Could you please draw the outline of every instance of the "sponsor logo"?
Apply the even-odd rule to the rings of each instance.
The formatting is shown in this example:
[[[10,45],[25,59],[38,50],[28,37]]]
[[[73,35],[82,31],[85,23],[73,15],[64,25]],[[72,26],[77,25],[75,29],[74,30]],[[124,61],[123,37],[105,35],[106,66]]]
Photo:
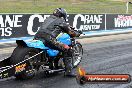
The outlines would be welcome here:
[[[29,18],[27,27],[27,31],[29,35],[35,35],[37,31],[39,30],[40,26],[36,28],[38,30],[36,31],[34,33],[33,29],[34,24],[35,26],[34,19],[38,18],[36,19],[39,19],[39,23],[45,22],[44,21],[45,19],[51,15],[31,15]],[[65,20],[68,21],[68,19]],[[69,18],[69,15],[68,16]]]
[[[93,14],[89,15],[87,15],[77,14],[79,15],[75,15],[73,23],[73,28],[74,26],[76,30],[82,30],[80,31],[85,30],[83,31],[88,30],[96,30],[100,29],[100,27],[103,22],[103,16],[105,15],[100,15],[96,14],[92,15]],[[78,23],[81,23],[80,27],[79,25],[78,27]]]
[[[21,65],[15,67],[15,73],[18,73],[24,71],[26,66],[26,62],[25,64],[21,64]]]
[[[117,18],[114,18],[115,26],[116,27],[128,27],[132,26],[132,15],[128,16],[120,15],[119,14]]]
[[[43,22],[44,22],[45,19],[51,15],[30,15],[29,19],[28,17],[25,17],[25,15],[0,15],[0,36],[10,36],[14,33],[18,31],[21,31],[27,29],[27,33],[30,35],[35,35],[37,31],[35,31],[34,33],[33,28],[35,25],[35,24],[34,20],[37,19],[38,19],[38,23]],[[37,27],[34,28],[38,30],[39,30],[40,27],[35,28]],[[28,21],[25,20],[28,19]],[[27,26],[24,26],[25,25]]]
[[[31,36],[36,34],[36,32],[40,29],[40,25],[46,18],[50,16],[51,15],[45,14],[47,15],[43,14],[8,14],[10,15],[3,14],[5,15],[0,15],[0,36],[2,36],[2,38],[7,37],[11,37],[15,36],[15,37],[31,35]],[[70,21],[73,22],[73,25],[76,29],[77,30],[87,31],[92,30],[96,30],[101,29],[101,27],[104,21],[103,16],[104,18],[104,15],[94,14],[82,14],[84,15],[80,14],[76,14],[78,15],[73,15],[74,16],[73,18],[70,19],[70,16],[72,17],[73,16],[71,15],[68,15],[68,17],[69,19],[66,19],[66,21]]]
[[[15,28],[22,27],[21,20],[19,19],[21,19],[23,15],[0,15],[0,29],[1,33],[0,31],[2,37],[3,36],[11,36],[12,34],[12,28]]]
[[[77,72],[78,75],[76,77],[77,83],[78,83],[82,85],[86,83],[128,83],[132,80],[131,79],[130,75],[126,74],[90,74],[86,73],[84,69],[79,67],[78,70],[78,74]]]
[[[27,29],[29,35],[35,35],[37,31],[35,33],[33,30],[33,25],[35,25],[33,21],[34,21],[35,18],[38,18],[39,20],[39,22],[44,22],[45,19],[51,15],[42,15],[44,16],[40,15],[31,15],[29,18]],[[38,31],[40,27],[38,27],[37,29]]]

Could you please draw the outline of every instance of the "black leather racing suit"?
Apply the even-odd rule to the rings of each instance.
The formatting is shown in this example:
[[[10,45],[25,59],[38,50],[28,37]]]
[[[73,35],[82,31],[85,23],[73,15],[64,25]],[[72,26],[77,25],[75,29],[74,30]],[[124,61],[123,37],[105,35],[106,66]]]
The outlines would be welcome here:
[[[51,48],[54,49],[64,52],[65,51],[64,44],[60,42],[57,41],[56,38],[61,32],[65,32],[67,33],[72,37],[79,36],[79,34],[70,28],[70,26],[61,18],[57,17],[53,15],[52,15],[46,19],[42,24],[39,31],[36,33],[35,38],[40,39],[42,42],[43,40],[46,46]],[[68,53],[64,53],[65,57],[64,55],[64,62],[66,67],[66,71],[67,73],[71,71],[72,67],[71,63],[71,59],[72,58],[68,59],[70,57]],[[73,53],[71,52],[67,51],[70,53]]]
[[[45,42],[45,45],[53,49],[60,50],[58,51],[63,51],[65,50],[64,45],[64,44],[56,40],[56,38],[61,32],[65,32],[69,34],[71,36],[76,36],[79,34],[76,34],[76,32],[70,28],[70,26],[65,22],[66,21],[61,18],[57,17],[53,15],[52,15],[46,19],[42,24],[38,32],[36,33],[35,38],[39,39]]]

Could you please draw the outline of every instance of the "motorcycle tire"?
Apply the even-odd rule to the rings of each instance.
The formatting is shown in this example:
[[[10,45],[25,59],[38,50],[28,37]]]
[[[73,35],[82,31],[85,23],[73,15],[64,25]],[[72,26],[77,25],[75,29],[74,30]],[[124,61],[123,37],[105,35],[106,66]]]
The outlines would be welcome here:
[[[76,43],[72,48],[73,49],[72,62],[73,68],[77,67],[78,66],[82,59],[83,53],[83,49],[81,44],[80,43]]]
[[[25,47],[16,47],[13,52],[11,56],[10,63],[13,65],[15,65],[21,62],[34,55],[39,53],[40,51],[37,49]],[[39,61],[41,57],[42,56],[38,55],[34,57],[28,60],[27,59],[26,66],[26,67],[24,71],[20,72],[19,71],[16,75],[16,71],[15,74],[16,79],[29,79],[34,77],[35,75],[36,68],[35,65],[34,67],[32,63]]]

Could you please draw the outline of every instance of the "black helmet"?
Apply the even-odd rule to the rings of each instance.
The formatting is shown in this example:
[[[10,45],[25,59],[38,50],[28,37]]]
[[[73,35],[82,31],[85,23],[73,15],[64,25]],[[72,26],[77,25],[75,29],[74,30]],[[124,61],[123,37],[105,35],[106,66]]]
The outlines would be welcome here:
[[[53,15],[59,17],[63,17],[66,22],[67,17],[67,13],[65,9],[62,8],[58,8],[54,10]]]

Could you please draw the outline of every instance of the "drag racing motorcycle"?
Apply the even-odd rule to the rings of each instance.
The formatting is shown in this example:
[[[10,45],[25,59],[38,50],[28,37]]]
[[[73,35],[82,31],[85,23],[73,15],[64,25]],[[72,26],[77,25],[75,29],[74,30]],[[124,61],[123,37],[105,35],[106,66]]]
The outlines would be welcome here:
[[[43,72],[47,74],[58,72],[64,72],[65,74],[65,66],[63,58],[64,58],[64,54],[61,52],[57,50],[50,49],[50,48],[45,46],[43,42],[40,40],[34,40],[34,39],[32,40],[27,42],[22,40],[16,40],[17,46],[14,50],[12,54],[9,58],[7,58],[0,62],[0,79],[2,79],[7,78],[11,76],[15,76],[18,79],[26,79],[33,78],[38,70],[41,68],[45,71]],[[71,59],[72,59],[72,64],[74,68],[78,66],[81,61],[83,53],[83,49],[81,44],[77,41],[76,40],[75,38],[71,38],[67,33],[61,33],[57,39],[57,41],[61,42],[68,45],[72,48],[73,51]]]

